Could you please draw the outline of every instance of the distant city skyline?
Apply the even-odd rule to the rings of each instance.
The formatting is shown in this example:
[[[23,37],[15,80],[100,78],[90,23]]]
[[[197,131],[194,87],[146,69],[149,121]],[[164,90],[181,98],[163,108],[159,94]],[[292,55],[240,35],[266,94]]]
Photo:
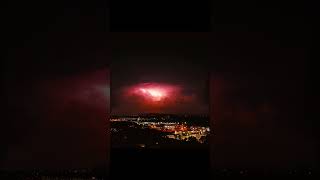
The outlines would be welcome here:
[[[170,115],[185,116],[185,115],[192,116],[208,116],[211,114],[207,113],[165,113],[159,112],[161,113],[155,112],[143,112],[139,113],[134,113],[120,114],[110,113],[111,117],[114,116],[140,116],[152,114],[157,115],[155,114],[162,115]]]

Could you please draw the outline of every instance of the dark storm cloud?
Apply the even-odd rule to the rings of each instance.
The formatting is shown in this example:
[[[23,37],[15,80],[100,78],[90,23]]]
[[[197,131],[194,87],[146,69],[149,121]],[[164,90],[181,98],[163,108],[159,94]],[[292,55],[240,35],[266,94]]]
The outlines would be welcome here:
[[[112,85],[111,94],[112,112],[119,112],[132,111],[134,112],[143,111],[142,107],[138,109],[138,104],[151,111],[153,109],[149,106],[143,105],[145,102],[138,98],[130,100],[121,98],[121,93],[122,89],[128,86],[133,86],[142,83],[146,83],[150,82],[177,85],[181,87],[181,91],[176,96],[172,95],[172,101],[167,106],[157,107],[157,112],[186,113],[206,113],[208,106],[208,81],[208,70],[206,64],[206,48],[204,48],[206,40],[204,35],[198,34],[197,36],[191,33],[125,33],[121,35],[115,34],[113,46],[114,48],[112,67]]]
[[[203,87],[199,86],[190,88],[190,92],[186,94],[182,91],[190,86],[183,84],[162,83],[154,82],[147,83],[138,83],[131,86],[124,86],[117,89],[113,88],[112,91],[118,91],[113,93],[113,100],[115,101],[112,107],[112,114],[141,113],[151,112],[166,113],[185,113],[206,114],[208,111],[208,105],[201,98],[203,92],[199,91],[198,89]],[[159,92],[165,95],[158,100],[156,100],[151,96],[141,92],[141,88],[146,89],[150,88],[155,90],[156,92],[159,87]],[[170,82],[169,80],[166,82]],[[203,83],[203,81],[200,82]]]
[[[189,74],[191,66],[183,66],[181,61],[181,68],[171,68],[165,63],[160,66],[146,66],[143,64],[139,64],[139,67],[135,67],[135,69],[131,69],[130,65],[125,63],[117,66],[113,66],[112,72],[112,87],[111,91],[112,95],[113,112],[135,112],[144,111],[144,107],[149,112],[153,110],[158,112],[183,113],[206,113],[208,105],[205,99],[207,91],[207,85],[206,85],[208,77],[206,71],[195,70],[195,71]],[[124,97],[125,94],[124,89],[131,86],[135,86],[146,82],[153,83],[161,83],[179,87],[179,91],[174,92],[167,97],[168,99],[163,102],[163,106],[153,109],[153,107],[146,105],[146,101],[138,97],[129,99]],[[159,60],[159,57],[155,58]],[[140,106],[139,110],[137,108]]]

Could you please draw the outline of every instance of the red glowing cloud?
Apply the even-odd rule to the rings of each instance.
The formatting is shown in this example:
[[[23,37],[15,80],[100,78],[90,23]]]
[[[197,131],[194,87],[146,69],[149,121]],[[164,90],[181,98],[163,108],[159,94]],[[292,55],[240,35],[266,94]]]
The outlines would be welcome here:
[[[140,83],[120,88],[120,91],[115,91],[114,97],[115,95],[114,104],[112,110],[112,114],[125,114],[127,113],[132,114],[146,112],[173,113],[181,113],[190,112],[188,113],[197,112],[207,112],[207,106],[200,101],[196,91],[188,89],[181,84],[175,84],[152,82],[146,83]]]
[[[157,103],[155,102],[162,102],[167,101],[175,97],[173,96],[177,94],[178,94],[181,88],[179,86],[167,84],[155,83],[141,83],[128,88],[126,91],[127,96],[132,96],[139,97],[145,100],[145,101]]]
[[[145,88],[141,88],[140,91],[141,93],[147,97],[148,97],[155,101],[161,101],[166,94],[161,90],[157,89],[150,88],[146,89]]]

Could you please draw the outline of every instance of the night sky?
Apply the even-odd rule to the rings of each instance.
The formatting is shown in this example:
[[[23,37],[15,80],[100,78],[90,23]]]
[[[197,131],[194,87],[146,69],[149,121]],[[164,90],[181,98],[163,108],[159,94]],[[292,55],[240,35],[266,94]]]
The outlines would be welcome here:
[[[30,61],[22,66],[13,66],[26,61],[18,61],[19,57],[40,59],[52,57],[47,54],[21,54],[30,51],[16,50],[11,57],[17,59],[7,63],[6,80],[7,107],[6,116],[7,120],[3,136],[8,148],[2,153],[3,167],[49,167],[53,168],[70,167],[93,167],[106,162],[109,143],[104,133],[107,126],[108,102],[114,114],[143,112],[196,113],[207,113],[210,106],[211,127],[216,134],[212,139],[212,168],[247,168],[254,167],[271,168],[305,167],[316,166],[316,152],[317,148],[312,121],[306,118],[307,90],[305,52],[303,48],[285,48],[279,47],[278,41],[266,41],[262,33],[242,33],[192,34],[188,33],[176,34],[167,33],[159,34],[135,34],[127,33],[113,36],[113,49],[111,66],[107,66],[109,55],[100,47],[93,56],[82,51],[83,55],[68,53],[64,57],[70,61],[51,61],[50,66]],[[170,101],[163,103],[148,100],[143,96],[130,95],[130,89],[137,87],[153,87],[159,85],[175,89]],[[53,45],[48,45],[49,52],[56,52],[62,56],[63,49],[57,48],[59,40],[55,39]],[[82,43],[74,43],[74,49],[80,49],[82,45],[95,42],[87,40]],[[179,106],[178,99],[183,99],[184,106]],[[51,158],[53,153],[58,154],[58,158]],[[92,61],[86,61],[90,57],[97,57]],[[71,42],[80,36],[73,36]],[[108,99],[108,89],[110,92],[110,102]]]
[[[0,162],[1,168],[16,169],[46,168],[55,169],[89,167],[105,167],[108,162],[109,143],[107,134],[109,110],[116,114],[141,112],[202,113],[209,113],[211,120],[211,128],[215,134],[211,140],[212,168],[249,168],[253,167],[264,169],[318,167],[317,157],[318,144],[316,137],[315,120],[308,115],[315,111],[316,104],[311,97],[312,93],[309,79],[309,49],[312,43],[312,27],[309,16],[314,12],[306,10],[304,4],[281,4],[258,5],[254,8],[240,1],[232,7],[228,1],[214,4],[210,33],[114,33],[110,36],[105,33],[107,26],[104,8],[93,11],[82,11],[78,8],[63,8],[66,4],[56,4],[56,9],[40,8],[34,12],[24,7],[29,1],[18,8],[12,3],[12,10],[5,12],[9,17],[3,25],[5,31],[3,41],[8,48],[2,68],[2,91],[4,106],[2,110],[0,138],[2,143]],[[131,89],[158,85],[169,87],[174,95],[166,97],[166,101],[153,101],[148,94],[131,95]]]
[[[145,55],[143,53],[148,51],[136,50],[137,55],[133,55],[119,56],[119,60],[112,63],[111,81],[112,85],[111,89],[112,105],[112,114],[128,114],[151,113],[194,114],[208,114],[209,107],[208,96],[208,82],[209,76],[207,69],[201,64],[194,64],[182,61],[183,57],[183,53],[174,55],[170,54],[166,54],[166,48],[160,55],[160,52],[153,52],[153,54]],[[126,51],[124,48],[120,51]]]

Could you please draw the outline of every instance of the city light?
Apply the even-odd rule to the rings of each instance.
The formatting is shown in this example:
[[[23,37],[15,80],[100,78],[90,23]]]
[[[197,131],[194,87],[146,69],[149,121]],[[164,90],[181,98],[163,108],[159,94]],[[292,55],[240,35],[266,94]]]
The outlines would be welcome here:
[[[121,117],[117,118],[112,118],[111,121],[114,122],[128,122],[133,123],[137,125],[142,129],[146,128],[155,130],[161,132],[167,133],[167,135],[164,135],[164,138],[173,139],[181,141],[191,141],[191,139],[195,140],[199,143],[205,143],[205,138],[209,135],[210,131],[210,128],[206,126],[206,127],[198,125],[188,125],[187,121],[173,122],[168,121],[168,119],[163,118],[141,117]],[[117,130],[113,128],[112,127],[111,132],[117,132]]]

